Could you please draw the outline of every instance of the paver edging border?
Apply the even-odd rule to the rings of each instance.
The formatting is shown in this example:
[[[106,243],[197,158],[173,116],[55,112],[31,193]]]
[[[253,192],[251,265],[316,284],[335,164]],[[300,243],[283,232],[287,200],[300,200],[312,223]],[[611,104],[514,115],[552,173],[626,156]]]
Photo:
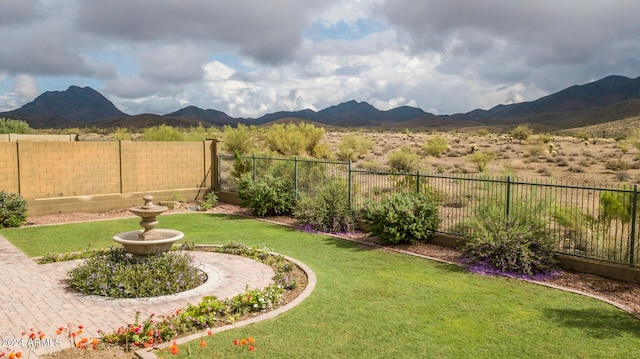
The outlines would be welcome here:
[[[314,289],[316,284],[316,277],[314,272],[307,266],[303,263],[293,258],[283,255],[281,256],[297,265],[300,269],[304,271],[307,277],[307,284],[303,292],[290,302],[285,305],[261,315],[231,324],[219,327],[209,329],[183,337],[175,339],[176,344],[181,344],[207,336],[209,330],[213,333],[217,333],[246,326],[255,323],[274,318],[279,315],[293,308],[310,296]],[[136,356],[142,359],[154,359],[158,358],[154,352],[167,347],[171,345],[174,341],[170,341],[159,345],[151,349],[147,348],[140,349],[134,352]],[[197,248],[210,247],[221,247],[210,245],[196,245]],[[273,254],[282,255],[273,251]]]

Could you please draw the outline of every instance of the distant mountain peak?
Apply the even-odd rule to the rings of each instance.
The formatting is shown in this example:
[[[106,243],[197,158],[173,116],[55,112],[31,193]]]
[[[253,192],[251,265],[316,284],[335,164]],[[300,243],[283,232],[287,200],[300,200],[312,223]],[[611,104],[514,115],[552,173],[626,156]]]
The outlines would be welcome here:
[[[129,116],[116,108],[114,104],[97,91],[89,87],[81,87],[73,85],[64,91],[46,91],[31,102],[26,104],[15,112],[18,112],[35,115],[55,115],[77,121],[88,123],[105,118],[122,117]]]
[[[617,120],[638,115],[640,111],[640,77],[632,79],[623,76],[614,75],[581,85],[575,85],[555,93],[530,102],[496,106],[488,110],[477,109],[466,113],[439,116],[427,113],[421,109],[409,106],[402,106],[384,111],[379,110],[367,102],[353,99],[318,111],[308,109],[293,111],[281,111],[268,114],[256,119],[234,118],[221,111],[211,109],[205,110],[192,105],[165,115],[147,115],[129,116],[119,110],[99,92],[90,87],[70,86],[64,91],[46,91],[31,102],[14,111],[0,113],[0,117],[5,117],[25,120],[34,128],[80,127],[90,125],[141,127],[163,123],[187,126],[200,124],[221,126],[241,123],[258,125],[284,119],[304,120],[326,125],[348,127],[375,126],[385,126],[413,128],[433,128],[448,129],[472,126],[495,126],[502,129],[515,124],[526,124],[545,131],[577,127]]]

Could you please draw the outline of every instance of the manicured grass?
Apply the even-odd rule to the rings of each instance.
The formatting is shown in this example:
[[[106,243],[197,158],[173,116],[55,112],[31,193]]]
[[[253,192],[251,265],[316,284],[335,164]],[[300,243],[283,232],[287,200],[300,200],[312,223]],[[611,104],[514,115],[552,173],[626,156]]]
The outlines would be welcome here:
[[[459,268],[412,257],[369,248],[327,236],[309,234],[254,220],[237,217],[203,214],[161,216],[160,226],[182,230],[189,242],[218,244],[238,241],[251,246],[265,247],[301,260],[317,274],[317,286],[311,296],[300,305],[274,319],[204,338],[208,346],[201,348],[197,340],[180,347],[180,357],[220,358],[233,358],[245,356],[268,358],[414,358],[418,357],[439,358],[636,358],[640,344],[640,321],[613,307],[592,299],[511,279],[491,278],[469,273]],[[92,231],[82,232],[84,224],[4,230],[0,233],[31,256],[44,255],[53,248],[60,252],[85,248],[88,242],[111,244],[109,238],[117,231],[129,230],[136,225],[134,219],[91,223]],[[233,339],[255,338],[256,351],[250,353],[233,346]],[[104,243],[93,237],[98,235],[107,239]]]

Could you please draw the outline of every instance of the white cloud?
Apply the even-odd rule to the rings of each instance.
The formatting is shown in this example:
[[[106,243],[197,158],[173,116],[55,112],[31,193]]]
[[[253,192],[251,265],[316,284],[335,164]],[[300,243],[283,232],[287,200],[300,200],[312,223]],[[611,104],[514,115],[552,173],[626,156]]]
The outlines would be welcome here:
[[[241,0],[230,2],[203,0],[113,0],[109,1],[53,0],[27,1],[8,0],[0,2],[0,74],[0,108],[23,105],[39,84],[44,91],[63,89],[85,78],[127,113],[174,111],[186,104],[221,110],[235,116],[257,116],[281,110],[320,109],[349,100],[367,101],[382,109],[404,105],[417,106],[444,114],[492,107],[498,104],[532,100],[573,85],[614,74],[637,77],[640,66],[640,23],[636,20],[640,5],[637,1],[572,0],[521,2],[502,0],[479,2],[439,0],[274,0]]]
[[[24,98],[29,99],[33,99],[41,92],[37,85],[36,80],[32,76],[26,75],[19,75],[15,77],[15,82],[14,91],[19,95]]]

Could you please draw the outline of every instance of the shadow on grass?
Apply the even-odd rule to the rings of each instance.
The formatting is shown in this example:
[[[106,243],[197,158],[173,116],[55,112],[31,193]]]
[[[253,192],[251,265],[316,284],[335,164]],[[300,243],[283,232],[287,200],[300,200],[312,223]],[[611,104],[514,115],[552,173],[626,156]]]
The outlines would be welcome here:
[[[636,320],[630,317],[625,320],[621,320],[621,314],[614,311],[586,309],[545,309],[544,312],[546,316],[556,321],[560,325],[569,328],[575,328],[580,330],[590,337],[597,339],[604,339],[617,337],[626,333],[640,337],[640,326]]]
[[[213,218],[221,220],[233,221],[250,220],[255,220],[254,218],[241,215],[228,214],[212,213],[211,214],[207,214],[207,216]]]
[[[324,234],[318,233],[317,236],[322,236],[322,241],[324,244],[332,246],[341,249],[345,250],[360,251],[368,251],[375,250],[380,248],[360,243],[336,237],[330,236]]]

